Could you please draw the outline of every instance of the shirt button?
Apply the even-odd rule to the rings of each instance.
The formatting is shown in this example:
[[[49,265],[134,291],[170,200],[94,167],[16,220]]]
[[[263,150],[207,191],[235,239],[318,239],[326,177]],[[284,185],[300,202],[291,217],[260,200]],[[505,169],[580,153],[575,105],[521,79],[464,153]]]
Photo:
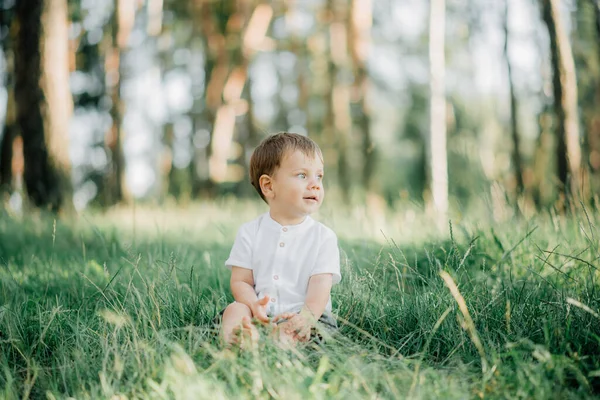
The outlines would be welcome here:
[[[282,229],[283,232],[287,232],[288,230],[288,228],[284,227]]]
[[[286,245],[284,244],[286,243],[283,242],[279,243],[280,248],[281,247],[284,247]]]
[[[278,280],[279,279],[278,275],[274,275],[273,278],[274,280]]]
[[[273,298],[272,297],[271,302],[275,303],[273,302],[276,302],[276,300],[277,299]]]

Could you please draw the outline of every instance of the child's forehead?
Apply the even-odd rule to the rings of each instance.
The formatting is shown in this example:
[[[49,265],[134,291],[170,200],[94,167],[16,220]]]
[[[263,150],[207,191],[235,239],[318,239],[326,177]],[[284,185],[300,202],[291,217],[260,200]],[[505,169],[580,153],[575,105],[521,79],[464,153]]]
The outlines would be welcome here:
[[[291,167],[300,166],[315,166],[323,169],[323,163],[321,157],[319,153],[315,151],[312,155],[306,153],[299,149],[291,149],[285,151],[282,157],[281,162],[281,166],[293,166]]]

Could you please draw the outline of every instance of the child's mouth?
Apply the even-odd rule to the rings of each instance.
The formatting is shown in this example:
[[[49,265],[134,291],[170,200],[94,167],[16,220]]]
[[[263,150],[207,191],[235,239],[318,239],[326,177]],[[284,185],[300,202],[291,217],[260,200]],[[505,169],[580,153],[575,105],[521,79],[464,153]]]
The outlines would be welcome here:
[[[302,199],[316,202],[318,202],[318,198],[314,196],[308,196],[310,197],[305,197]]]

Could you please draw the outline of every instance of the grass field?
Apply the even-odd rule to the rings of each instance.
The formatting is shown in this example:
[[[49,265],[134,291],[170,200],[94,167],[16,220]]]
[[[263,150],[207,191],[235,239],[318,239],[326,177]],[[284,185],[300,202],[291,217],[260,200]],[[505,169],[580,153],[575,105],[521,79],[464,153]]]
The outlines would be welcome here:
[[[599,215],[584,212],[566,219],[550,213],[526,220],[496,224],[455,220],[446,233],[437,233],[420,215],[405,211],[372,218],[365,210],[323,211],[320,218],[338,233],[342,255],[342,283],[333,288],[333,303],[342,329],[323,346],[311,345],[293,350],[282,350],[265,339],[257,352],[237,353],[220,349],[211,320],[232,300],[228,285],[229,272],[223,267],[238,225],[264,209],[231,202],[178,209],[123,209],[104,214],[88,213],[72,223],[39,216],[16,217],[2,214],[0,222],[0,398],[130,398],[249,398],[303,399],[308,398],[492,398],[592,398],[600,396],[600,246]]]

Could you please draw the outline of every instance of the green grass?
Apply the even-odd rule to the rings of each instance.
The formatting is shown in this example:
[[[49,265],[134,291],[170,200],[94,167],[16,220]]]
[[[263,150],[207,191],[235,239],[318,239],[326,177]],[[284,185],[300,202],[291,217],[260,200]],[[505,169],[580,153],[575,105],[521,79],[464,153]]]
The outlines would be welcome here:
[[[233,202],[178,209],[116,210],[107,214],[89,214],[72,223],[39,216],[19,218],[2,214],[0,224],[0,397],[5,398],[240,398],[517,398],[589,398],[600,396],[600,264],[598,215],[585,213],[567,218],[550,215],[502,224],[458,222],[447,235],[437,234],[423,216],[399,212],[386,215],[383,235],[365,210],[323,212],[322,219],[338,232],[342,253],[342,283],[333,288],[333,301],[342,329],[323,346],[312,345],[292,351],[281,350],[268,341],[262,341],[258,352],[238,354],[220,349],[211,320],[231,301],[228,271],[223,267],[238,225],[263,209]],[[455,298],[450,291],[453,281],[461,294]],[[447,271],[452,282],[443,280],[439,272]]]

